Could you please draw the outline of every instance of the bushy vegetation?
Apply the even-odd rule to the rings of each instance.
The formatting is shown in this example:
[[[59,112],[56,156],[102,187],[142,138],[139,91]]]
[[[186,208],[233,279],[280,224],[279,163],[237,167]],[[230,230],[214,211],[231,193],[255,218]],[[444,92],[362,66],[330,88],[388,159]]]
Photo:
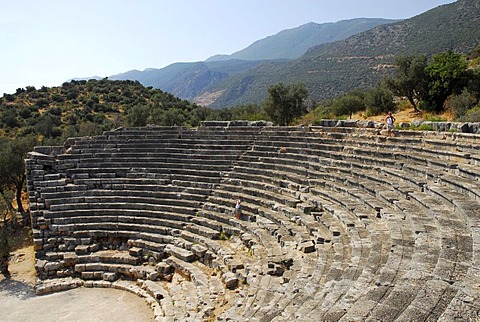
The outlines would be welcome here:
[[[338,97],[320,102],[316,109],[304,118],[304,121],[312,123],[325,118],[344,119],[352,116],[352,114],[361,111],[365,117],[373,116],[396,110],[397,101],[404,99],[408,101],[413,109],[417,111],[422,110],[431,113],[437,113],[450,112],[456,121],[480,122],[478,111],[480,92],[480,48],[476,48],[468,55],[463,55],[449,51],[433,55],[429,61],[425,55],[413,56],[398,56],[395,63],[395,75],[384,78],[377,86],[367,89],[356,89]]]
[[[290,125],[294,119],[301,116],[306,113],[306,109],[305,101],[308,95],[307,89],[304,84],[299,84],[285,85],[282,83],[270,86],[268,90],[268,96],[264,104],[264,109],[269,118],[277,124],[285,126],[286,125]]]
[[[168,93],[149,87],[145,87],[138,82],[128,81],[112,81],[104,78],[103,80],[76,81],[66,82],[59,87],[35,89],[31,86],[18,89],[15,94],[5,94],[0,100],[0,124],[4,136],[19,137],[34,135],[38,137],[40,142],[51,144],[62,142],[67,136],[92,135],[120,126],[142,126],[148,123],[163,125],[184,124],[194,126],[199,124],[202,119],[198,119],[194,111],[200,107],[185,100],[179,99]]]

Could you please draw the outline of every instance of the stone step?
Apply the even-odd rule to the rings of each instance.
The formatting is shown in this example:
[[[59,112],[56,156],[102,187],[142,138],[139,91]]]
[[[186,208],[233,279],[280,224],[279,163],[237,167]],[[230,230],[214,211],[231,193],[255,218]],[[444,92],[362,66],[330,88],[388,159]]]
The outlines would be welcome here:
[[[172,256],[165,259],[165,263],[172,266],[176,270],[182,274],[189,277],[192,281],[196,287],[204,287],[208,286],[208,278],[199,268],[192,264],[176,256]]]
[[[130,217],[142,217],[149,218],[147,217],[169,218],[182,221],[182,213],[187,220],[196,213],[196,209],[172,206],[152,205],[125,204],[121,205],[115,204],[108,205],[112,208],[94,208],[94,205],[91,205],[85,204],[84,209],[78,209],[78,208],[70,210],[55,211],[43,210],[44,217],[49,219],[58,218],[68,218],[78,216],[87,216],[88,214],[97,215],[123,216]],[[181,214],[178,216],[175,214]]]
[[[166,263],[173,266],[178,269],[180,268],[175,267],[173,264],[178,262],[174,259],[178,259],[184,262],[188,262],[189,263],[193,262],[196,258],[195,254],[189,250],[178,247],[171,244],[170,244],[165,247],[165,253],[172,255],[170,258],[170,260],[166,260]]]
[[[146,280],[142,283],[141,287],[145,290],[160,304],[161,310],[158,315],[159,317],[163,317],[167,319],[173,320],[175,317],[175,312],[173,302],[167,290],[164,288],[157,282]]]
[[[185,225],[185,230],[204,236],[210,239],[219,239],[220,237],[220,232],[216,230],[210,228],[206,226],[199,225],[193,223]]]

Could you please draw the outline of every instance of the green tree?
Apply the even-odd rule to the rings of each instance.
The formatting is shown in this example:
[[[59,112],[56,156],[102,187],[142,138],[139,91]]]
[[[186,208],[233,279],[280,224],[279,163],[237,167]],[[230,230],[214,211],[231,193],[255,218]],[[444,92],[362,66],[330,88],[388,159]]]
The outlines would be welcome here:
[[[471,77],[467,86],[468,91],[472,93],[477,99],[478,100],[480,100],[480,66],[477,67],[473,69],[470,69],[470,75]]]
[[[1,116],[1,120],[3,124],[7,127],[12,128],[18,127],[20,125],[18,121],[16,111],[13,109],[8,109],[4,110]]]
[[[14,140],[4,139],[0,142],[0,193],[12,215],[16,212],[8,196],[8,191],[14,191],[17,204],[17,211],[23,214],[25,213],[21,199],[23,187],[25,183],[26,177],[24,162],[27,153],[33,148],[36,143],[36,139],[33,137],[27,137],[23,138],[18,138]]]
[[[182,125],[185,121],[185,117],[182,110],[178,108],[172,108],[167,110],[166,110],[163,115],[162,125],[167,126],[173,126],[177,125],[178,126]]]
[[[37,132],[45,137],[49,138],[53,137],[57,137],[61,135],[61,130],[57,127],[61,124],[61,120],[60,117],[46,112],[40,117],[35,125],[35,128]]]
[[[448,110],[452,113],[455,120],[459,120],[466,115],[468,111],[476,105],[477,101],[472,93],[465,89],[459,94],[452,95],[448,100],[446,105],[447,105]]]
[[[425,70],[427,63],[427,58],[423,55],[418,56],[401,56],[397,58],[395,63],[396,67],[395,72],[395,77],[386,79],[387,86],[395,95],[406,97],[415,110],[419,112],[417,104],[422,98],[427,89],[427,74]]]
[[[254,104],[248,104],[246,105],[242,105],[234,107],[231,108],[232,112],[232,116],[234,120],[242,120],[255,121],[262,120],[266,119],[266,115],[263,112],[261,106]]]
[[[365,108],[365,103],[363,99],[357,95],[351,94],[347,94],[336,99],[333,103],[333,113],[337,116],[347,115],[352,118],[353,113],[364,110]]]
[[[128,126],[137,127],[145,126],[147,125],[147,121],[150,115],[150,107],[147,105],[137,104],[128,110],[126,118]]]
[[[369,90],[368,90],[365,96],[366,116],[377,115],[385,113],[389,111],[393,111],[395,108],[394,96],[392,92],[388,89],[382,86],[378,86]]]
[[[447,52],[434,55],[431,61],[425,69],[429,79],[428,84],[428,91],[426,96],[424,99],[426,107],[434,111],[443,111],[446,99],[453,94],[459,94],[467,85],[471,76],[468,70],[468,64],[465,58],[461,55],[448,50]]]
[[[200,125],[201,122],[207,119],[211,112],[211,109],[208,108],[203,106],[197,106],[192,110],[191,115],[190,123],[192,126],[196,126]]]
[[[268,88],[268,95],[264,105],[264,110],[267,116],[275,123],[281,125],[290,125],[293,120],[298,117],[304,115],[307,111],[305,101],[308,95],[308,92],[304,84],[298,84],[286,85],[279,83],[280,84],[273,85]]]

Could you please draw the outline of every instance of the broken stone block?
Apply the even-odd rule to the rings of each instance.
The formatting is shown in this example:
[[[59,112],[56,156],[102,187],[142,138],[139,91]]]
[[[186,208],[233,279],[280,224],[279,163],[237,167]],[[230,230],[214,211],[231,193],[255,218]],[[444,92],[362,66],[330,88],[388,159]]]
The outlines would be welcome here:
[[[229,272],[228,272],[223,275],[223,277],[225,285],[228,289],[235,289],[237,286],[238,288],[238,278],[233,273]]]
[[[315,252],[315,244],[311,241],[305,241],[298,245],[298,249],[303,252],[306,253],[310,253]]]
[[[75,247],[75,253],[78,255],[87,254],[89,251],[89,246],[87,245],[79,245]]]
[[[229,265],[228,266],[229,270],[235,273],[236,271],[237,270],[242,269],[244,268],[244,264],[241,262],[237,260],[234,260],[227,264]]]
[[[107,273],[103,273],[103,280],[107,281],[112,282],[116,281],[118,278],[117,274],[113,272],[105,272]]]
[[[75,254],[65,254],[63,257],[64,261],[66,266],[72,266],[76,264],[78,259],[78,256]]]
[[[167,264],[164,262],[159,262],[156,266],[156,268],[157,272],[163,275],[169,274],[173,272],[173,268],[172,266]]]
[[[60,267],[61,269],[61,263],[57,262],[47,262],[44,267],[45,271],[57,271]]]
[[[268,265],[267,274],[271,275],[272,276],[282,276],[284,272],[284,270],[283,266],[275,263],[270,262]]]
[[[191,251],[198,257],[202,259],[207,251],[207,247],[206,249],[204,246],[197,244],[196,244],[192,246]]]
[[[142,248],[136,247],[131,247],[129,250],[129,254],[132,256],[136,257],[140,257],[142,254]]]

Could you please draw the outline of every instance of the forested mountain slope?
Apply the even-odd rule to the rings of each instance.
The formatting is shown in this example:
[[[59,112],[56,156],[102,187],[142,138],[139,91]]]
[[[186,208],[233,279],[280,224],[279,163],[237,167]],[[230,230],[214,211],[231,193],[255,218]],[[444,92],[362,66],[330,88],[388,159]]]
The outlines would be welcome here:
[[[313,47],[303,56],[295,61],[279,63],[265,63],[241,74],[237,74],[206,90],[207,94],[221,93],[211,105],[213,107],[221,107],[263,101],[269,86],[278,82],[291,83],[302,82],[306,84],[312,99],[317,100],[334,96],[357,87],[368,87],[375,84],[386,75],[392,72],[395,56],[402,54],[424,54],[429,55],[448,50],[467,52],[480,44],[480,2],[476,0],[460,0],[454,3],[437,7],[413,18],[392,24],[379,26],[368,31],[353,36],[345,40]]]

